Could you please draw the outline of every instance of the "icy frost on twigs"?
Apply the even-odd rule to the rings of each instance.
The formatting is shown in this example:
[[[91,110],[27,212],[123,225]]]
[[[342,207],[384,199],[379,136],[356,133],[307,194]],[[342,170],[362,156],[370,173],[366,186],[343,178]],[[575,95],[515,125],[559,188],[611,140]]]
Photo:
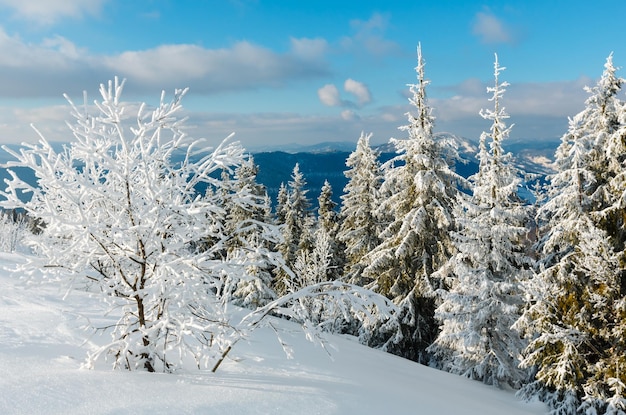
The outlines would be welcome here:
[[[384,323],[400,325],[397,320],[398,308],[387,298],[362,287],[338,281],[320,283],[305,287],[295,292],[288,294],[245,316],[241,323],[243,328],[246,324],[250,330],[263,325],[270,325],[271,321],[266,318],[270,315],[285,317],[301,324],[308,340],[325,347],[324,332],[333,332],[339,320],[352,321],[356,318],[365,326],[371,326]],[[323,317],[316,313],[320,310],[311,306],[316,304],[323,304]],[[292,356],[288,345],[281,341],[284,350],[287,355]]]
[[[226,140],[212,152],[205,150],[201,157],[195,154],[202,144],[188,138],[183,129],[185,119],[178,116],[185,90],[177,90],[169,103],[162,94],[160,104],[150,112],[143,105],[138,109],[136,126],[130,126],[121,99],[123,83],[116,80],[100,87],[102,102],[96,102],[96,114],[90,114],[88,105],[79,107],[70,102],[75,121],[70,127],[75,140],[57,153],[42,135],[38,145],[31,145],[11,153],[17,160],[10,165],[31,168],[37,179],[37,187],[31,187],[13,173],[1,195],[7,198],[4,206],[21,207],[30,215],[43,221],[42,235],[29,241],[42,258],[32,263],[60,277],[89,282],[111,305],[111,312],[120,317],[110,330],[113,341],[93,354],[92,358],[108,355],[114,356],[114,366],[135,369],[172,371],[182,366],[186,358],[193,357],[199,366],[208,365],[207,357],[221,354],[235,329],[229,325],[222,290],[224,275],[244,275],[245,264],[225,261],[221,255],[228,235],[224,232],[224,210],[214,197],[223,183],[213,174],[220,169],[230,171],[244,160],[244,149],[237,143]],[[30,201],[22,202],[17,196],[24,191],[33,192]],[[198,193],[199,188],[209,188],[205,195]],[[244,193],[233,201],[246,200]]]

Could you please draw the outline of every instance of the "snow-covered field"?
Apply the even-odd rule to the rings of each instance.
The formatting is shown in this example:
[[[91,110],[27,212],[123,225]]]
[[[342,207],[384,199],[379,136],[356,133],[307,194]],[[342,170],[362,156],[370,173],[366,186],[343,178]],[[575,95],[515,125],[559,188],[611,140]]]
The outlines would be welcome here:
[[[23,258],[17,254],[0,254],[0,414],[290,414],[444,414],[487,415],[544,414],[548,411],[543,404],[521,402],[509,391],[500,390],[453,375],[422,366],[395,356],[365,347],[348,338],[331,336],[337,350],[331,350],[332,358],[320,347],[306,341],[297,326],[282,321],[278,324],[286,331],[284,337],[293,347],[294,359],[287,359],[271,329],[258,329],[246,343],[239,342],[216,374],[191,369],[185,373],[163,374],[112,371],[104,363],[92,370],[80,369],[90,344],[107,342],[108,336],[96,336],[87,341],[90,333],[82,329],[87,319],[102,319],[103,305],[83,292],[71,292],[64,301],[65,292],[57,286],[30,284],[6,270]]]

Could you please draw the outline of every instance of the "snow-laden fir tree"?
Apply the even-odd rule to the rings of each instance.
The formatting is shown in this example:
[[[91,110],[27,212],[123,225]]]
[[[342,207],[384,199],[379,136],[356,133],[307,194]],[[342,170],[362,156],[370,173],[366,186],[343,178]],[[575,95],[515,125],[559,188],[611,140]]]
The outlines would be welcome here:
[[[623,265],[616,228],[606,225],[619,223],[608,220],[607,212],[618,212],[621,201],[611,200],[610,184],[619,174],[611,171],[612,157],[624,157],[614,153],[607,157],[607,147],[621,128],[617,123],[623,104],[615,97],[623,81],[615,76],[615,70],[609,56],[602,78],[594,88],[586,88],[590,94],[584,110],[570,119],[569,128],[556,152],[557,173],[551,177],[547,202],[540,208],[538,215],[541,225],[539,273],[529,286],[532,303],[516,326],[528,333],[531,340],[524,353],[523,365],[536,371],[535,380],[522,389],[522,395],[529,398],[537,397],[546,402],[559,414],[626,414],[625,388],[626,380],[626,308]]]
[[[318,199],[318,227],[326,230],[329,235],[334,236],[337,232],[338,227],[339,229],[338,215],[335,209],[336,209],[337,203],[332,200],[333,192],[332,187],[326,179],[320,191]]]
[[[327,232],[318,230],[315,234],[314,243],[311,250],[299,250],[293,266],[293,270],[295,275],[294,288],[299,289],[319,283],[329,281],[329,271],[331,267],[332,259],[332,242]]]
[[[626,106],[623,102],[619,110],[619,120],[620,124],[618,128],[609,138],[605,144],[605,153],[607,157],[607,165],[609,172],[609,179],[607,183],[606,190],[610,202],[602,213],[602,221],[606,226],[607,231],[613,240],[616,252],[621,252],[621,263],[620,268],[623,275],[626,274]]]
[[[95,103],[94,114],[86,103],[81,108],[70,102],[75,123],[70,125],[75,140],[58,152],[41,136],[39,144],[27,145],[18,152],[8,151],[17,159],[9,165],[33,169],[37,180],[37,186],[30,186],[13,173],[3,194],[7,199],[4,205],[24,209],[29,215],[42,221],[41,234],[30,241],[38,255],[30,265],[39,267],[54,275],[71,278],[78,287],[87,283],[111,304],[111,313],[120,317],[114,326],[104,329],[111,332],[112,340],[92,355],[94,360],[101,356],[111,356],[115,367],[153,371],[174,371],[191,359],[200,367],[210,367],[229,347],[238,332],[231,324],[225,308],[228,299],[221,296],[226,275],[244,275],[247,263],[223,259],[225,243],[230,237],[225,231],[226,212],[219,204],[221,189],[220,170],[230,171],[244,161],[244,149],[236,143],[224,142],[212,152],[205,150],[201,141],[190,139],[184,132],[184,118],[178,118],[186,90],[177,90],[169,103],[162,94],[160,104],[151,111],[143,104],[139,109],[134,122],[121,99],[123,83],[116,80],[100,87],[102,100]],[[230,198],[230,203],[245,209],[257,209],[258,199],[245,187]],[[32,194],[28,201],[22,202],[19,197],[24,191]],[[267,233],[276,235],[277,231],[268,226]],[[207,188],[206,194],[198,194],[198,188]]]
[[[598,225],[607,232],[613,244],[615,250],[623,255],[626,242],[626,214],[624,198],[626,181],[626,118],[624,102],[617,97],[625,80],[616,74],[617,68],[613,65],[612,54],[607,58],[601,78],[594,87],[584,87],[589,96],[585,103],[585,107],[578,116],[578,131],[584,139],[589,142],[589,168],[595,176],[594,188],[588,190],[592,203],[591,209],[597,212],[594,216]]]
[[[401,308],[402,324],[400,332],[374,327],[369,344],[381,346],[388,351],[419,361],[427,361],[426,349],[436,337],[439,328],[433,314],[437,304],[436,290],[443,287],[443,282],[434,274],[455,253],[450,234],[455,227],[453,211],[456,202],[459,183],[464,180],[452,170],[451,164],[457,156],[456,147],[448,140],[436,138],[433,133],[433,117],[426,98],[426,87],[429,83],[425,78],[421,47],[418,46],[417,84],[409,85],[413,96],[409,99],[417,114],[407,113],[409,124],[399,128],[409,134],[407,139],[391,139],[399,155],[385,164],[384,180],[381,190],[385,196],[377,210],[379,216],[389,215],[391,221],[380,234],[382,242],[363,259],[368,264],[362,274],[372,280],[371,288],[393,300]]]
[[[585,108],[579,113],[578,122],[578,132],[582,135],[581,139],[588,140],[591,145],[588,159],[589,167],[596,175],[595,189],[589,189],[592,193],[593,209],[600,210],[612,205],[614,201],[609,193],[604,188],[613,177],[622,170],[623,166],[620,156],[624,154],[623,136],[619,133],[620,127],[620,117],[623,104],[617,96],[621,89],[624,79],[616,75],[617,68],[613,65],[611,54],[605,62],[603,74],[595,87],[584,87],[589,96],[585,103]]]
[[[315,234],[314,243],[312,249],[299,250],[292,268],[295,276],[293,284],[291,288],[293,292],[316,284],[328,282],[332,259],[332,243],[329,234],[323,230],[318,229]],[[320,321],[325,318],[324,314],[324,303],[320,299],[312,298],[308,298],[300,300],[301,305],[313,321]]]
[[[282,182],[278,191],[275,212],[276,216],[275,221],[279,224],[284,224],[286,219],[286,213],[288,205],[288,193],[287,186]]]
[[[605,144],[605,151],[610,178],[607,184],[607,192],[610,196],[611,204],[602,212],[601,227],[604,223],[619,264],[615,282],[620,286],[619,298],[615,303],[613,313],[614,326],[610,327],[611,338],[616,340],[610,348],[605,360],[596,373],[600,379],[604,390],[608,387],[607,414],[626,414],[626,104],[622,101],[619,107],[619,127],[609,138]],[[623,84],[623,78],[619,84]]]
[[[329,240],[330,245],[331,259],[327,273],[327,280],[335,280],[341,278],[345,261],[345,249],[342,243],[338,239],[338,234],[341,223],[340,217],[336,209],[337,203],[332,200],[333,192],[332,187],[329,182],[325,180],[318,198],[318,205],[317,226],[315,231],[314,240],[318,239],[317,233],[325,233]]]
[[[364,285],[361,275],[364,265],[363,257],[379,245],[380,223],[375,214],[380,202],[380,189],[382,182],[382,174],[377,152],[370,147],[370,139],[372,135],[362,133],[357,143],[356,149],[351,153],[346,162],[348,169],[344,173],[348,181],[344,189],[344,193],[341,197],[342,201],[340,212],[340,227],[337,237],[345,246],[345,253],[346,261],[344,275],[345,280],[360,285]]]
[[[309,250],[312,245],[312,239],[311,225],[312,227],[311,203],[307,196],[306,181],[299,167],[297,162],[293,170],[292,175],[285,192],[278,195],[286,199],[282,201],[283,205],[279,206],[278,217],[284,217],[284,222],[277,222],[281,227],[281,231],[283,239],[278,245],[278,250],[283,256],[285,263],[289,268],[293,268],[299,251],[304,250]],[[277,271],[274,282],[274,290],[280,295],[286,294],[290,289],[292,275],[283,267],[279,267]]]
[[[228,260],[234,262],[240,262],[245,265],[246,274],[227,278],[227,291],[233,291],[234,302],[247,307],[255,308],[265,305],[276,298],[276,294],[271,287],[273,278],[272,273],[273,269],[285,266],[282,256],[275,250],[275,246],[279,241],[277,233],[267,234],[267,223],[271,223],[271,208],[265,187],[257,183],[256,179],[258,168],[252,156],[248,156],[234,171],[233,184],[230,188],[232,192],[227,199],[247,197],[249,203],[227,203],[224,207],[227,213],[225,227],[227,233],[230,237],[226,243]]]
[[[520,335],[512,327],[519,317],[524,299],[520,282],[530,279],[532,262],[528,254],[530,244],[527,237],[531,215],[530,209],[518,195],[522,174],[513,164],[512,155],[503,151],[502,142],[508,138],[512,126],[506,126],[509,116],[500,102],[508,84],[499,80],[500,73],[506,68],[500,66],[496,55],[494,66],[495,85],[487,88],[494,106],[493,110],[481,110],[480,114],[484,119],[492,121],[491,129],[480,136],[479,171],[471,177],[472,195],[459,206],[457,220],[459,230],[453,234],[457,251],[443,269],[441,273],[450,273],[455,283],[444,295],[444,302],[436,309],[436,316],[442,324],[441,331],[429,350],[434,354],[435,362],[445,370],[497,386],[508,384],[513,387],[519,387],[526,377],[524,371],[518,368],[520,354],[524,346]]]
[[[318,198],[318,211],[317,222],[307,225],[303,239],[311,240],[311,244],[302,244],[298,250],[293,268],[295,277],[293,289],[300,289],[324,282],[338,280],[341,276],[343,256],[339,243],[336,237],[339,226],[338,215],[335,210],[336,204],[332,199],[332,188],[326,180]],[[346,323],[348,316],[344,315],[337,316],[329,315],[323,299],[311,298],[300,301],[303,306],[310,311],[310,320],[316,321],[336,319],[336,325],[328,328],[338,332]],[[355,317],[350,317],[351,322],[357,321]],[[334,305],[330,310],[334,312]]]

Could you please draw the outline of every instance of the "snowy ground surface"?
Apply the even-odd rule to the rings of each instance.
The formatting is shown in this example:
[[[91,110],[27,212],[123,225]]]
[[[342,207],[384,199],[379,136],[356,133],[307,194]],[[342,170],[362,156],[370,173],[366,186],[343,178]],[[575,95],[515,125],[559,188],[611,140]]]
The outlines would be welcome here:
[[[320,347],[307,342],[297,326],[282,322],[278,323],[288,332],[284,337],[294,348],[294,359],[287,359],[271,330],[258,329],[247,342],[237,343],[230,357],[215,374],[191,370],[176,374],[156,374],[112,371],[103,365],[93,370],[80,369],[90,343],[84,343],[88,333],[81,329],[86,318],[97,318],[104,308],[100,301],[80,292],[73,292],[63,301],[64,292],[51,285],[31,285],[5,270],[23,258],[15,254],[0,254],[0,414],[267,414],[442,414],[487,415],[546,414],[547,408],[539,403],[525,403],[518,400],[511,391],[502,391],[365,347],[348,338],[332,337],[337,349],[332,352],[332,358]]]

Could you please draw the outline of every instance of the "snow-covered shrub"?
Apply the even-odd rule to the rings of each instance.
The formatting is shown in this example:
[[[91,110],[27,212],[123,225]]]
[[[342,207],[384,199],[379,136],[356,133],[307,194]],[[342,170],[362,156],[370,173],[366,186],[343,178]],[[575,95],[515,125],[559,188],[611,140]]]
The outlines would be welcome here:
[[[287,318],[302,325],[308,340],[326,347],[325,332],[336,332],[337,320],[348,321],[357,320],[361,326],[366,327],[385,325],[398,325],[398,308],[387,298],[365,288],[335,280],[316,283],[287,294],[247,315],[243,319],[241,325],[249,330],[261,326],[269,326],[276,330],[267,316],[274,315]],[[288,356],[292,355],[289,346],[283,342],[277,332],[280,342]]]
[[[24,237],[29,233],[31,233],[31,225],[29,220],[23,215],[19,215],[12,211],[2,211],[0,214],[0,252],[15,252],[20,246]]]
[[[244,275],[242,262],[222,260],[224,242],[229,236],[224,233],[224,210],[216,198],[222,183],[219,179],[220,169],[229,172],[244,160],[244,149],[237,143],[225,141],[213,151],[208,151],[200,141],[190,139],[183,129],[185,119],[178,116],[186,90],[177,90],[169,103],[162,94],[159,106],[149,111],[145,104],[139,107],[134,125],[121,98],[123,83],[116,80],[100,87],[102,101],[95,103],[97,113],[90,113],[90,106],[79,107],[70,102],[75,123],[69,125],[75,139],[57,153],[42,135],[37,145],[27,145],[18,152],[4,148],[17,159],[8,166],[32,168],[37,178],[37,187],[30,186],[10,170],[5,206],[22,208],[30,215],[46,223],[42,235],[30,241],[42,258],[31,263],[59,276],[78,280],[86,277],[96,284],[113,310],[122,310],[119,319],[112,329],[112,341],[92,355],[92,360],[104,355],[114,357],[114,366],[132,369],[173,371],[191,356],[199,366],[211,366],[212,357],[221,355],[235,329],[228,322],[224,307],[229,298],[222,296],[225,275]],[[242,191],[231,199],[234,204],[253,204],[257,200]],[[32,192],[31,199],[23,203],[16,195]],[[208,189],[204,194],[198,194],[199,187]]]

